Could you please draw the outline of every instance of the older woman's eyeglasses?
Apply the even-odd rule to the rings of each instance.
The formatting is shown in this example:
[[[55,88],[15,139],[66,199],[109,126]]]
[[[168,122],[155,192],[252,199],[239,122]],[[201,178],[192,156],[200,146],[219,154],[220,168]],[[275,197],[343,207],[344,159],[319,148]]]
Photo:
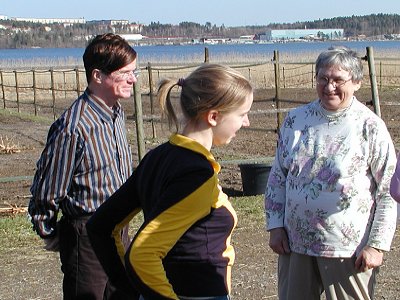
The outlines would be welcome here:
[[[346,83],[352,80],[352,78],[346,79],[339,78],[335,79],[331,79],[325,76],[317,76],[316,79],[317,84],[324,87],[330,84],[335,88],[344,86]]]

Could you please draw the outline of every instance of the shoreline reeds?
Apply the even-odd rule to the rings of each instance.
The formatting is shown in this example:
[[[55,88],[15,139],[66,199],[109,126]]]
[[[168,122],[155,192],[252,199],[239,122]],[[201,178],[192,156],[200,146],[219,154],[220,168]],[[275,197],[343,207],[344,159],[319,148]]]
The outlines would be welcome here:
[[[82,58],[67,56],[68,57],[48,58],[4,59],[0,60],[0,70],[19,70],[42,69],[65,69],[78,67],[83,68]],[[138,62],[141,67],[145,67],[149,62],[153,65],[160,66],[176,66],[196,64],[200,64],[204,62],[204,53],[193,53],[185,55],[156,54],[142,55],[139,51],[138,56]],[[215,54],[210,51],[209,56],[210,62],[225,64],[230,65],[267,63],[273,61],[273,52],[263,54],[250,52],[245,54],[233,51]],[[319,53],[317,50],[313,50],[301,52],[280,52],[280,61],[284,63],[314,63]],[[400,49],[378,49],[373,51],[375,52],[375,60],[379,61],[392,60],[400,60]],[[367,53],[359,53],[360,56],[364,56]]]

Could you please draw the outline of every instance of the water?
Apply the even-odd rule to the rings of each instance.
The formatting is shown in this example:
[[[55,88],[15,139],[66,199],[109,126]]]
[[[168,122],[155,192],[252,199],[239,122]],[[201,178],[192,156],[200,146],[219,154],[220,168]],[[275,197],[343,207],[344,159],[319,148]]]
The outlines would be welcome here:
[[[57,59],[61,57],[82,58],[83,53],[85,49],[77,48],[28,48],[24,49],[0,49],[0,60],[20,60],[41,59]]]
[[[140,62],[145,63],[156,60],[161,61],[194,60],[204,61],[204,48],[208,47],[211,61],[213,56],[240,57],[246,57],[250,56],[257,57],[265,56],[269,59],[272,59],[274,50],[278,50],[281,57],[288,55],[300,55],[304,53],[315,53],[315,57],[322,51],[327,49],[333,45],[345,45],[356,51],[361,55],[366,54],[366,47],[373,47],[375,55],[383,55],[390,53],[400,57],[400,41],[358,41],[348,42],[343,41],[339,42],[298,42],[284,43],[262,44],[228,44],[206,45],[199,44],[195,45],[173,45],[151,46],[133,46],[139,55]],[[53,61],[60,60],[68,64],[74,63],[81,64],[84,48],[29,48],[27,49],[0,49],[0,61],[2,64],[20,62],[28,62],[34,60]]]

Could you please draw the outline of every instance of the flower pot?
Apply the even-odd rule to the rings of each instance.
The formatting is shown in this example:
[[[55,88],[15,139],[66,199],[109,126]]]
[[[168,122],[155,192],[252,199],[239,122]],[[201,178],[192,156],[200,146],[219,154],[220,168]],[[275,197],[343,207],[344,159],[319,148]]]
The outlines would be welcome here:
[[[253,163],[251,164],[240,164],[239,166],[241,174],[243,191],[243,196],[249,196],[263,194],[265,193],[266,186],[271,168],[271,164],[259,163]]]

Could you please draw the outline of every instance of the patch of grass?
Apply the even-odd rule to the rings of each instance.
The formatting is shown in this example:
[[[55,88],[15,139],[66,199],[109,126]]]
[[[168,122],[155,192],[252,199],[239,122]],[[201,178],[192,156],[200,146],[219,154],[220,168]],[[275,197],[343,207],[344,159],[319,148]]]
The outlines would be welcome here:
[[[32,229],[31,223],[30,223],[25,214],[19,214],[17,215],[0,217],[0,254],[4,253],[12,248],[19,248],[32,246],[32,244],[37,242],[38,238],[36,234]]]
[[[238,197],[232,198],[232,204],[235,209],[239,219],[239,223],[243,223],[255,225],[263,225],[265,222],[264,203],[264,199],[263,195],[256,195],[258,196]]]
[[[27,113],[20,112],[20,113],[13,111],[5,109],[0,109],[0,115],[4,117],[10,116],[11,117],[17,117],[22,120],[28,121],[37,122],[45,124],[50,124],[54,121],[53,119],[41,116],[37,116]]]
[[[29,247],[38,242],[39,238],[32,229],[32,226],[25,214],[19,214],[17,215],[0,217],[0,254],[13,248]],[[247,227],[249,224],[258,225],[264,225],[264,212],[263,195],[258,195],[260,196],[238,197],[232,198],[232,203],[237,213],[240,223],[245,223]],[[133,234],[139,228],[143,221],[143,217],[141,213],[130,222],[130,233]]]

